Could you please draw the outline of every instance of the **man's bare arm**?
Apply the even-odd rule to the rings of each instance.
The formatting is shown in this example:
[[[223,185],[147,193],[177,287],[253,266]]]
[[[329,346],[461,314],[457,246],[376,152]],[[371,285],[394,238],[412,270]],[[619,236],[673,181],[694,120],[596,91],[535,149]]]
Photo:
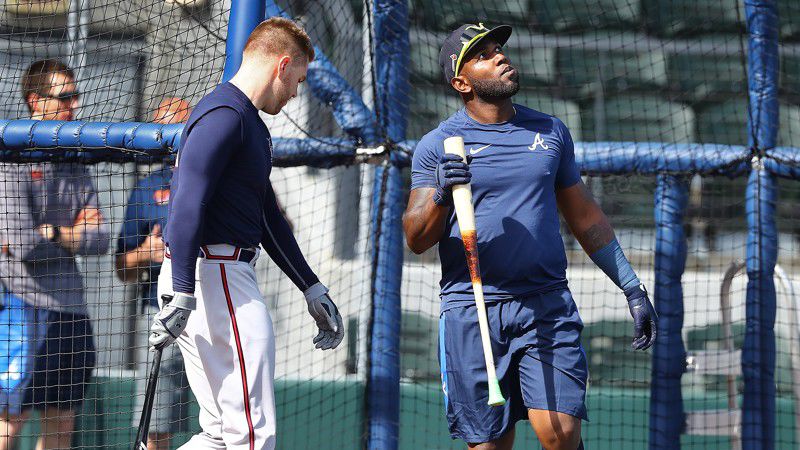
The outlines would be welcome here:
[[[406,211],[403,216],[403,226],[408,247],[416,254],[420,254],[438,243],[442,236],[446,221],[451,207],[435,205],[433,198],[436,188],[418,188],[411,191]]]
[[[634,320],[634,337],[631,348],[638,350],[648,349],[655,341],[657,334],[657,315],[650,301],[647,293],[623,252],[615,237],[613,230],[607,218],[595,201],[583,182],[579,182],[574,185],[557,191],[557,199],[559,207],[569,227],[593,262],[619,287],[623,290],[631,314]]]
[[[63,226],[59,227],[60,235],[58,239],[59,244],[73,254],[78,254],[85,245],[84,241],[90,236],[93,237],[98,233],[99,229],[103,222],[103,218],[99,210],[88,206],[80,211],[74,222],[73,226]]]
[[[592,255],[596,252],[610,243],[615,239],[615,234],[606,216],[594,200],[586,185],[581,180],[573,186],[558,190],[556,194],[559,208],[572,233],[588,255]]]
[[[127,282],[132,282],[137,281],[140,272],[150,267],[155,264],[162,264],[164,255],[164,247],[161,235],[161,229],[159,224],[156,224],[148,235],[138,247],[126,252],[117,254],[115,262],[117,275],[120,280]]]

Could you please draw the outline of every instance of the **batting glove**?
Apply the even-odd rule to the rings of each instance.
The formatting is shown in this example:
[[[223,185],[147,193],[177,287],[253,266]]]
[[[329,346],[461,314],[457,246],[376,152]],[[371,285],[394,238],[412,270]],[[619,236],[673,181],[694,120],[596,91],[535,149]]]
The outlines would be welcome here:
[[[470,182],[471,178],[471,174],[469,170],[469,165],[463,161],[459,155],[444,153],[437,165],[436,176],[436,190],[433,197],[434,203],[440,206],[448,206],[452,205],[452,187],[459,184],[466,184]]]
[[[342,318],[336,306],[328,295],[328,289],[321,283],[317,283],[304,291],[304,295],[306,299],[309,312],[316,322],[319,332],[313,340],[316,348],[324,350],[336,348],[342,342],[344,335],[344,330]]]
[[[182,293],[176,293],[173,295],[162,295],[163,307],[155,316],[151,328],[149,339],[149,345],[155,349],[160,350],[172,344],[180,335],[185,329],[190,312],[196,308],[196,299],[193,295]]]
[[[657,334],[657,325],[658,317],[650,301],[646,290],[643,284],[624,290],[628,303],[630,312],[634,320],[634,338],[632,344],[633,350],[644,350],[648,348],[655,342]]]

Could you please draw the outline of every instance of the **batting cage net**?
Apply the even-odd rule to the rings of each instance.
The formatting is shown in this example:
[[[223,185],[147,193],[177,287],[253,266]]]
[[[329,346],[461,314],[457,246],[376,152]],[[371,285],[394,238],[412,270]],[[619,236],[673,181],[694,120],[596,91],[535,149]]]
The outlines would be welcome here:
[[[624,296],[587,256],[564,222],[561,227],[568,261],[567,277],[584,325],[582,337],[590,372],[582,434],[586,449],[714,449],[797,448],[797,403],[800,399],[800,326],[798,319],[800,221],[800,8],[789,2],[699,1],[615,0],[407,1],[266,1],[266,16],[284,14],[305,26],[319,55],[297,97],[277,116],[262,115],[275,141],[273,186],[303,252],[343,314],[347,337],[336,351],[314,350],[315,327],[300,292],[263,253],[257,263],[257,276],[274,324],[278,448],[463,449],[448,431],[439,358],[440,261],[435,247],[418,256],[400,245],[400,219],[410,185],[410,157],[418,140],[464,104],[444,79],[438,53],[448,33],[464,23],[514,27],[503,52],[519,72],[520,89],[513,102],[559,117],[570,129],[583,179],[612,223],[621,246],[650,292],[660,317],[658,341],[647,353],[631,350],[633,325]],[[32,449],[41,438],[48,448],[132,448],[153,353],[147,351],[147,331],[154,312],[154,284],[163,255],[160,233],[165,222],[171,171],[181,127],[192,107],[222,80],[233,8],[247,2],[207,0],[8,0],[0,6],[0,276],[4,290],[0,321],[0,390],[9,421],[0,422],[0,448]],[[199,429],[197,403],[188,388],[177,347],[165,352],[150,429],[153,448],[177,448]],[[518,448],[539,448],[530,425],[516,427]],[[752,35],[780,37],[779,47],[752,45]],[[781,21],[755,20],[765,10]],[[388,424],[388,435],[375,432],[375,423]],[[393,397],[399,371],[399,397]]]

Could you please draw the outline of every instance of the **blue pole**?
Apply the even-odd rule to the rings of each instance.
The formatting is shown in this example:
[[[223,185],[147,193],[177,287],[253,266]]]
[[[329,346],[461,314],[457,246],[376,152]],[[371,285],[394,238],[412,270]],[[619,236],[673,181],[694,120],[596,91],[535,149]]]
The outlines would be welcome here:
[[[372,323],[370,333],[370,367],[367,391],[368,425],[367,450],[394,450],[399,447],[400,361],[399,349],[401,326],[400,291],[401,287],[403,238],[402,234],[403,184],[400,166],[393,158],[388,158],[384,165],[376,169],[372,208],[373,239],[377,241],[377,248],[373,255],[373,292]],[[375,109],[386,141],[390,144],[404,140],[405,136],[409,87],[408,76],[408,13],[406,0],[375,0],[373,6],[375,85]]]
[[[225,82],[231,79],[240,67],[241,63],[244,46],[251,32],[265,17],[265,0],[232,0],[226,42],[226,56],[222,81]]]
[[[778,126],[778,25],[777,4],[776,0],[750,0],[745,3],[749,38],[748,42],[749,128],[749,145],[754,155],[752,171],[748,181],[746,197],[748,232],[746,263],[748,278],[746,298],[746,332],[742,355],[744,388],[742,404],[742,450],[773,450],[775,443],[775,354],[776,350],[774,329],[776,309],[776,295],[773,277],[778,245],[774,214],[777,194],[774,176],[764,169],[762,157],[776,147]]]
[[[742,430],[743,450],[773,450],[775,441],[775,397],[776,393],[774,376],[776,347],[774,329],[776,310],[776,291],[773,277],[777,254],[777,234],[774,217],[776,199],[777,195],[775,178],[764,169],[760,159],[756,156],[746,189],[746,210],[748,229],[746,256],[746,268],[748,276],[746,295],[746,331],[742,355],[744,386],[742,409]]]
[[[687,254],[687,246],[683,221],[688,201],[688,186],[684,178],[670,175],[659,175],[655,197],[656,246],[654,300],[659,319],[658,336],[653,348],[651,383],[649,449],[653,450],[680,450],[680,436],[684,423],[681,378],[685,370],[686,353],[682,337],[684,308],[681,278],[684,272]]]
[[[389,163],[376,169],[372,212],[373,238],[377,240],[377,250],[373,255],[373,287],[372,320],[370,333],[369,368],[367,391],[367,403],[368,435],[367,450],[397,450],[399,435],[400,369],[400,357],[399,352],[401,325],[400,295],[402,271],[402,246],[401,223],[403,195],[400,168]]]

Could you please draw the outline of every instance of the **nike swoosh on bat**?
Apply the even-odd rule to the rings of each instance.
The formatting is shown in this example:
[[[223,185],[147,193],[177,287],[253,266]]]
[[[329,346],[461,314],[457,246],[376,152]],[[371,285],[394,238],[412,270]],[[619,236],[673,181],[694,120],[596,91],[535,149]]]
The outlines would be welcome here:
[[[481,147],[476,149],[470,148],[469,153],[472,155],[474,155],[487,148],[491,146],[491,144]]]

